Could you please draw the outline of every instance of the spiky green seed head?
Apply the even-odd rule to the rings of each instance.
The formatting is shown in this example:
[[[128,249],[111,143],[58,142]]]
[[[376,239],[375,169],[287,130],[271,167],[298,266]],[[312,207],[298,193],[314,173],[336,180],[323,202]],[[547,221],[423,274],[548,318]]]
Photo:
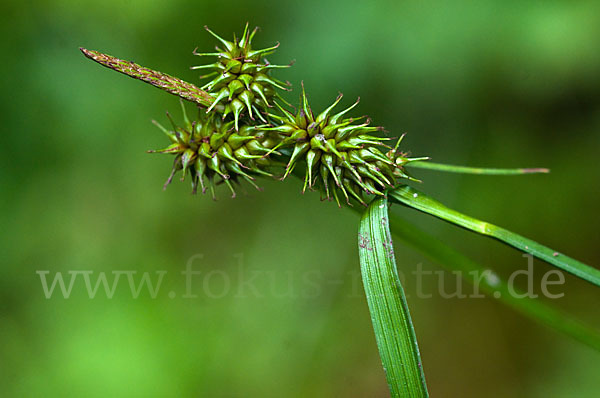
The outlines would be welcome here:
[[[254,181],[257,176],[272,176],[268,169],[276,164],[265,155],[272,153],[274,148],[279,142],[277,134],[260,130],[263,126],[242,125],[236,131],[233,121],[225,122],[217,115],[200,110],[196,121],[191,122],[188,117],[182,101],[183,116],[184,120],[183,126],[178,126],[167,111],[167,115],[172,125],[171,131],[157,122],[153,121],[167,136],[172,143],[164,149],[148,152],[170,154],[175,155],[172,171],[164,187],[170,183],[177,172],[182,171],[182,182],[189,173],[194,194],[199,186],[204,194],[209,187],[214,200],[215,196],[215,185],[225,183],[232,192],[232,197],[236,196],[235,190],[232,184],[245,180],[260,190]]]
[[[334,198],[340,204],[338,192],[342,192],[344,199],[349,203],[352,198],[365,205],[363,194],[383,195],[385,190],[396,185],[397,179],[402,178],[413,179],[405,173],[403,166],[407,163],[416,160],[397,153],[397,145],[394,149],[384,143],[391,138],[380,137],[372,134],[383,129],[370,126],[370,119],[360,123],[366,117],[352,118],[344,117],[360,102],[358,101],[341,112],[333,113],[334,108],[342,98],[341,93],[336,99],[333,104],[316,116],[310,107],[303,86],[299,110],[295,114],[278,105],[281,116],[273,114],[270,116],[278,121],[275,127],[262,128],[266,131],[275,131],[282,135],[281,143],[273,149],[289,147],[293,147],[283,178],[287,177],[299,163],[303,162],[306,166],[303,191],[318,186],[322,191],[327,199]]]
[[[358,102],[341,112],[333,114],[333,109],[341,100],[341,94],[330,107],[315,117],[308,103],[303,86],[299,111],[294,114],[282,108],[275,98],[284,102],[275,89],[286,89],[285,84],[270,77],[269,71],[280,66],[270,64],[263,58],[274,51],[279,45],[260,50],[252,50],[252,40],[257,30],[249,31],[247,24],[239,41],[235,36],[232,43],[207,30],[222,43],[215,54],[197,54],[217,56],[216,63],[192,68],[213,70],[214,78],[201,89],[172,76],[100,53],[82,49],[85,55],[105,66],[158,87],[198,105],[201,113],[193,124],[184,113],[184,127],[179,127],[171,120],[174,129],[168,130],[157,124],[171,140],[172,145],[157,152],[175,154],[173,169],[167,184],[180,169],[184,179],[189,173],[194,193],[199,185],[204,193],[208,185],[214,195],[215,183],[225,183],[235,196],[232,183],[244,179],[254,185],[254,178],[259,175],[271,175],[269,171],[272,166],[284,167],[283,178],[290,174],[299,163],[306,164],[304,189],[319,186],[329,200],[333,196],[339,204],[339,191],[347,200],[354,199],[364,204],[363,194],[383,195],[386,189],[395,185],[398,178],[411,178],[405,173],[403,165],[422,158],[408,158],[405,154],[397,152],[399,141],[393,149],[384,143],[387,139],[372,134],[381,128],[369,126],[370,121],[359,122],[365,117],[353,119],[345,116]],[[272,153],[284,156],[271,157]],[[282,153],[275,152],[280,148]]]
[[[198,53],[194,51],[194,55],[205,56],[217,56],[217,61],[212,64],[195,66],[191,69],[204,69],[210,72],[202,77],[214,77],[201,88],[207,91],[214,97],[214,101],[208,111],[216,110],[225,117],[230,114],[234,115],[236,130],[238,126],[241,114],[247,114],[250,119],[254,120],[255,116],[267,123],[263,115],[272,104],[273,98],[277,96],[276,89],[288,90],[289,83],[282,82],[270,76],[270,69],[289,67],[269,64],[264,57],[274,52],[280,43],[272,47],[258,50],[252,49],[252,41],[258,29],[256,27],[251,33],[247,23],[242,36],[239,40],[234,36],[233,42],[225,40],[206,27],[207,31],[211,34],[220,42],[222,47],[217,46],[215,53]]]

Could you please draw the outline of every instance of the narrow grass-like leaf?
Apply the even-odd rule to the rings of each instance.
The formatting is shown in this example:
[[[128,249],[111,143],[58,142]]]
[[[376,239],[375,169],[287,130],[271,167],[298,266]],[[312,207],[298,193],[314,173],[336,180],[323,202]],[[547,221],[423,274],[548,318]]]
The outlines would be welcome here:
[[[524,315],[551,328],[600,351],[600,332],[585,324],[555,309],[541,300],[528,297],[521,290],[511,287],[490,270],[474,261],[458,251],[416,227],[399,216],[392,209],[389,213],[391,231],[398,239],[418,250],[437,263],[451,271],[456,272],[467,281],[477,287],[473,289],[474,295],[479,290],[495,298]]]
[[[428,161],[414,161],[406,164],[407,167],[411,167],[435,170],[448,172],[468,174],[495,175],[517,175],[539,173],[547,173],[551,170],[544,168],[482,168],[462,166],[451,165],[436,163]]]
[[[389,197],[394,201],[427,213],[475,232],[492,237],[543,260],[563,270],[579,277],[595,285],[600,287],[600,270],[594,268],[522,236],[500,227],[471,217],[449,208],[419,191],[407,185],[402,185],[389,191]]]
[[[403,289],[400,283],[396,267],[392,241],[389,229],[387,198],[377,198],[370,205],[361,220],[359,231],[359,252],[362,277],[377,343],[390,390],[393,397],[428,397],[417,341]]]
[[[515,289],[512,294],[508,291],[505,283],[495,277],[489,269],[477,263],[451,247],[400,218],[394,212],[390,210],[391,231],[394,235],[420,251],[451,271],[461,271],[464,279],[472,283],[478,283],[482,291],[533,320],[538,322],[600,351],[600,332],[588,326],[573,318],[568,314],[560,312],[551,305],[535,299],[517,297],[524,297],[522,291]],[[347,207],[361,216],[363,207]],[[483,274],[491,277],[475,280],[475,274],[479,279]],[[299,173],[297,176],[302,177]]]

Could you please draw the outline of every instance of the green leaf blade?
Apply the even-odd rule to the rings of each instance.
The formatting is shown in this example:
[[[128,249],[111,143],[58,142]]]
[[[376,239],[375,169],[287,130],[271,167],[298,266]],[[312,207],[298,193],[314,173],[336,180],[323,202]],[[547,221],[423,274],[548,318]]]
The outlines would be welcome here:
[[[427,390],[414,328],[410,316],[404,292],[399,280],[394,257],[393,246],[388,223],[387,198],[377,198],[370,205],[361,220],[359,231],[359,253],[363,282],[377,343],[392,397],[428,397]]]
[[[434,170],[447,172],[467,174],[490,175],[518,175],[542,173],[549,173],[550,169],[544,168],[486,168],[462,166],[444,164],[426,161],[414,161],[406,164],[406,166],[411,167]]]
[[[457,250],[444,243],[437,238],[423,231],[390,211],[391,232],[404,243],[416,249],[429,258],[452,272],[458,272],[466,281],[479,288],[484,293],[500,301],[527,317],[581,342],[594,349],[600,351],[600,331],[558,310],[553,306],[538,299],[529,297],[522,291],[516,288],[510,289],[507,283],[492,273],[490,269],[474,261]],[[481,277],[487,274],[495,277],[491,278]]]
[[[492,237],[520,250],[530,254],[595,285],[600,287],[600,270],[596,269],[529,239],[505,229],[463,214],[447,207],[441,203],[429,197],[425,194],[407,185],[402,185],[389,191],[389,197],[396,202],[429,214],[475,232]]]

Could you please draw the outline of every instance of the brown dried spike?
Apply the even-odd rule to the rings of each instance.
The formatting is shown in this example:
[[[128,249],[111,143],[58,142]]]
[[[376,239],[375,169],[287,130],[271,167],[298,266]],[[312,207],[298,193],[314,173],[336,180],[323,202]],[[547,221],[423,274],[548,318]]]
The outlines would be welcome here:
[[[211,95],[192,84],[170,75],[147,68],[133,62],[122,60],[117,58],[97,51],[80,48],[83,54],[90,59],[106,67],[147,83],[172,94],[205,107],[209,107],[213,103],[214,99]]]

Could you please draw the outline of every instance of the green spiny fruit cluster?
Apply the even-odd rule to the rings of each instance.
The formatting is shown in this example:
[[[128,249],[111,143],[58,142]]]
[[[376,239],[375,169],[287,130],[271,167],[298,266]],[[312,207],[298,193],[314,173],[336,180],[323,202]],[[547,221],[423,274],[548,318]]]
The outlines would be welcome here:
[[[250,32],[248,23],[239,41],[235,36],[232,42],[220,37],[206,27],[207,31],[219,40],[224,48],[217,47],[217,53],[193,53],[200,56],[217,56],[217,61],[212,64],[192,67],[192,69],[207,69],[215,71],[202,77],[215,77],[200,89],[208,93],[212,98],[212,102],[207,108],[201,107],[196,121],[190,122],[182,105],[184,116],[184,127],[177,126],[169,116],[174,130],[168,130],[156,123],[173,142],[168,148],[154,152],[176,154],[172,171],[166,185],[170,182],[177,171],[182,170],[182,180],[189,174],[192,181],[192,191],[196,193],[198,185],[205,194],[207,183],[215,199],[215,184],[225,183],[232,192],[232,197],[236,196],[235,190],[232,184],[244,179],[259,189],[254,182],[256,176],[274,176],[269,170],[279,163],[268,156],[276,151],[271,150],[282,140],[278,134],[261,129],[269,126],[267,120],[269,108],[273,107],[273,99],[278,97],[276,89],[287,90],[286,84],[270,76],[270,69],[288,67],[269,64],[263,57],[274,52],[278,45],[266,49],[254,50],[251,44],[257,29]],[[258,124],[254,116],[258,117],[263,124]]]
[[[384,189],[396,186],[396,178],[412,178],[407,175],[402,166],[411,161],[421,160],[425,158],[408,158],[398,155],[396,151],[401,139],[397,141],[396,147],[392,148],[384,144],[389,138],[372,135],[383,128],[370,126],[370,120],[355,125],[366,117],[352,118],[345,118],[346,114],[359,104],[358,99],[353,105],[342,111],[332,114],[333,110],[343,97],[340,93],[333,104],[316,116],[309,105],[304,88],[302,85],[301,106],[296,114],[278,106],[281,115],[270,115],[279,122],[277,126],[265,128],[261,130],[278,132],[284,138],[274,149],[287,146],[293,147],[283,178],[287,177],[301,160],[306,166],[303,191],[318,184],[328,200],[333,196],[339,205],[338,189],[349,203],[351,197],[365,205],[362,193],[384,195]],[[388,148],[385,154],[380,148]]]
[[[163,149],[149,152],[158,153],[175,154],[175,158],[172,171],[166,183],[165,188],[172,180],[176,172],[182,170],[182,181],[189,173],[192,183],[192,192],[196,193],[198,186],[205,194],[208,183],[213,199],[216,199],[215,190],[217,179],[227,185],[232,193],[232,197],[237,196],[232,183],[239,183],[240,179],[246,180],[255,187],[260,190],[254,181],[256,176],[274,176],[267,170],[276,164],[263,155],[273,152],[273,147],[279,142],[277,136],[272,133],[261,131],[262,126],[243,125],[240,129],[234,129],[234,121],[226,121],[214,113],[207,113],[200,107],[197,121],[190,122],[183,103],[181,101],[184,123],[183,127],[177,126],[167,111],[167,116],[171,122],[172,130],[167,129],[157,122],[153,121],[167,136],[172,144]]]
[[[349,205],[353,199],[365,205],[364,195],[384,195],[386,189],[395,186],[399,179],[412,179],[403,168],[407,163],[427,158],[410,158],[397,150],[402,138],[398,139],[393,148],[385,143],[391,139],[375,135],[383,129],[370,125],[370,120],[363,117],[354,118],[347,116],[359,102],[340,112],[333,111],[342,99],[341,93],[331,106],[315,116],[309,105],[303,86],[298,110],[293,112],[281,105],[288,105],[276,90],[288,90],[289,83],[284,83],[270,75],[271,70],[290,66],[271,65],[264,57],[274,52],[279,45],[259,50],[252,49],[252,41],[258,29],[250,31],[247,24],[239,40],[227,41],[206,28],[222,45],[213,53],[193,53],[202,56],[217,56],[216,62],[191,68],[209,70],[210,81],[200,88],[175,77],[95,51],[81,49],[86,56],[103,65],[138,79],[197,104],[199,111],[196,121],[191,122],[184,111],[182,127],[176,125],[168,114],[173,129],[167,129],[155,122],[170,139],[171,145],[157,152],[175,155],[173,167],[166,186],[178,171],[182,171],[182,181],[189,174],[194,194],[200,186],[203,193],[209,188],[214,198],[216,185],[223,183],[236,195],[233,184],[244,180],[258,188],[254,180],[259,176],[279,176],[284,179],[301,165],[305,168],[303,193],[307,189],[320,189],[326,199],[335,199],[339,205],[342,196]]]
[[[233,42],[225,40],[206,27],[207,31],[222,43],[223,48],[216,47],[217,53],[200,53],[193,51],[196,56],[217,56],[217,61],[212,64],[193,66],[192,69],[207,69],[213,72],[201,77],[215,77],[201,88],[214,96],[214,103],[208,108],[209,112],[218,106],[217,111],[225,117],[230,114],[234,115],[236,129],[238,129],[238,123],[241,113],[246,112],[250,119],[254,120],[254,115],[258,116],[264,123],[268,121],[261,115],[267,108],[272,106],[272,100],[277,94],[276,89],[287,90],[289,85],[270,76],[270,69],[289,67],[291,65],[272,65],[263,57],[273,53],[279,44],[269,48],[256,50],[252,48],[252,41],[258,28],[249,33],[249,27],[247,23],[239,42],[235,36]]]

